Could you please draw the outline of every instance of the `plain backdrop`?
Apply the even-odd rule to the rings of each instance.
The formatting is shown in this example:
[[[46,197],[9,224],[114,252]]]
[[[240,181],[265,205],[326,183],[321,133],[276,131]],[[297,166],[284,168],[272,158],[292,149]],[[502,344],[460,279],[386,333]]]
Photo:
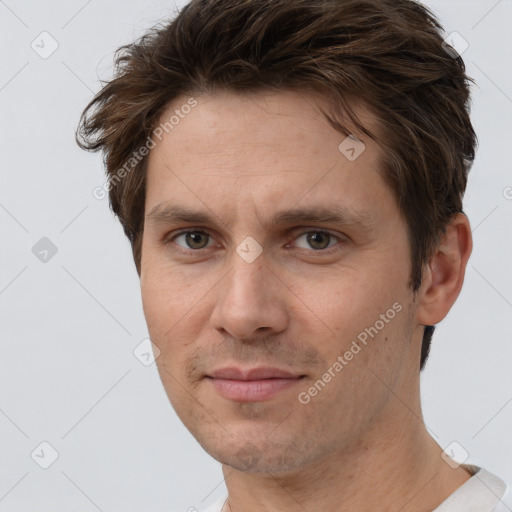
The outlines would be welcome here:
[[[0,264],[0,511],[186,511],[191,507],[202,509],[226,491],[219,463],[205,453],[176,417],[160,382],[155,365],[145,366],[133,352],[147,336],[138,281],[128,242],[105,200],[93,198],[92,190],[105,182],[101,156],[80,151],[73,138],[81,111],[110,75],[114,49],[132,41],[161,19],[172,17],[176,4],[160,0],[70,0],[66,1],[0,0],[0,136],[1,160],[0,215],[1,237]],[[460,298],[435,333],[430,360],[421,378],[425,421],[443,448],[453,443],[455,455],[482,466],[512,483],[512,267],[512,177],[510,160],[512,104],[512,0],[438,0],[426,2],[439,17],[447,33],[457,32],[469,45],[462,55],[474,80],[472,117],[480,144],[463,205],[473,227],[474,247]]]

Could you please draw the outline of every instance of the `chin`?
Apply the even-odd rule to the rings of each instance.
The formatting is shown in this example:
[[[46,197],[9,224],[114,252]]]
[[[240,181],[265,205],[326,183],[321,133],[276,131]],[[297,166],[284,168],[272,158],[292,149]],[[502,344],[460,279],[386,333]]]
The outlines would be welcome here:
[[[207,436],[201,439],[196,438],[206,452],[220,463],[246,473],[282,475],[293,473],[316,459],[314,447],[304,445],[300,448],[294,440],[275,439],[270,440],[264,433],[261,439],[245,430],[239,437],[226,434],[227,439],[214,438]]]

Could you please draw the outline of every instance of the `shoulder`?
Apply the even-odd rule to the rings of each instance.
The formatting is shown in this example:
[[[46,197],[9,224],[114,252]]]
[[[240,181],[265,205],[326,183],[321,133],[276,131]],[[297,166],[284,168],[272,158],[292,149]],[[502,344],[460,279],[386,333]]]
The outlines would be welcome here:
[[[479,495],[490,504],[489,512],[512,512],[512,487],[498,476],[482,467],[472,466],[473,477],[470,479],[474,481],[473,485],[475,489],[479,489]]]
[[[510,499],[511,489],[502,479],[483,468],[475,465],[464,465],[473,476],[468,480],[443,502],[434,512],[458,512],[472,510],[483,512],[512,512],[512,507],[509,501]]]
[[[506,486],[505,490],[493,512],[508,512],[512,511],[512,486],[509,482]]]

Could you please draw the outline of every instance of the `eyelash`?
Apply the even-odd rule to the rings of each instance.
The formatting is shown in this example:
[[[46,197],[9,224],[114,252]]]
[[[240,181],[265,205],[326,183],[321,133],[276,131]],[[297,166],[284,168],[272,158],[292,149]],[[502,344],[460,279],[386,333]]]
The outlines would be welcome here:
[[[298,238],[304,235],[311,233],[327,235],[332,238],[336,239],[338,243],[328,248],[315,250],[316,249],[307,249],[299,248],[300,250],[312,253],[330,254],[333,250],[337,250],[337,246],[344,241],[343,236],[336,235],[326,230],[314,229],[308,229],[300,232],[294,235],[294,238]],[[163,242],[165,246],[169,245],[177,238],[182,235],[189,233],[196,233],[208,235],[210,238],[214,238],[206,229],[186,229],[173,233],[171,237],[170,235],[165,236]],[[178,245],[176,245],[176,250],[184,254],[196,253],[198,254],[208,249],[209,248],[195,249],[185,249]]]

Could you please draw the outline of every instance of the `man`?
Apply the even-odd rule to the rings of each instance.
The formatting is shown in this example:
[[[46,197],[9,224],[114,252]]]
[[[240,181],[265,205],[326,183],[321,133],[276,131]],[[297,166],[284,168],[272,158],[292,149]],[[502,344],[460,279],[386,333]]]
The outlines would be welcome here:
[[[427,359],[434,326],[444,318],[459,295],[472,246],[471,227],[461,208],[468,171],[474,158],[476,138],[469,117],[469,82],[462,59],[444,44],[439,23],[423,5],[410,0],[193,0],[166,26],[151,31],[119,53],[116,75],[85,108],[78,136],[82,148],[104,151],[111,204],[130,240],[141,286],[144,311],[163,384],[175,411],[204,449],[222,463],[228,494],[209,509],[216,512],[291,511],[511,511],[510,491],[501,479],[482,468],[457,463],[446,454],[428,432],[421,411],[419,377]]]

